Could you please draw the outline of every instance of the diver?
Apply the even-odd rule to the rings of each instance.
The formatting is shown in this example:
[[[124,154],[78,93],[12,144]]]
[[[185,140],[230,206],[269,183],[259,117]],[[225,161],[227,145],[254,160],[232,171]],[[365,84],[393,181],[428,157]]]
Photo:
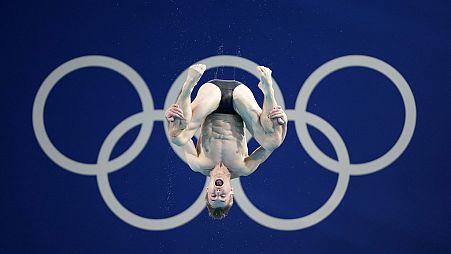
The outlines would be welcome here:
[[[165,113],[171,142],[183,148],[186,160],[190,168],[194,171],[210,177],[210,181],[206,190],[206,203],[210,216],[216,219],[222,219],[227,215],[233,203],[233,189],[231,185],[231,179],[252,174],[270,155],[277,148],[281,145],[285,138],[287,130],[287,117],[281,106],[277,106],[272,85],[272,70],[263,66],[256,67],[261,79],[258,86],[264,95],[263,109],[258,105],[251,90],[243,84],[234,80],[223,80],[215,79],[207,82],[200,87],[195,99],[191,102],[191,93],[206,69],[206,65],[200,64],[189,67],[187,77],[176,103],[171,105]],[[247,142],[245,132],[245,126],[260,145],[250,156],[248,153]],[[200,127],[200,132],[196,147],[192,138]]]

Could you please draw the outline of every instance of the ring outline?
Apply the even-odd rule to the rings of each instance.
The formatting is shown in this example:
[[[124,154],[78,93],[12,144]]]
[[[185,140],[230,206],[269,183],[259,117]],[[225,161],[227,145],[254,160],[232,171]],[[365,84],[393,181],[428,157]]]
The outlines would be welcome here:
[[[307,129],[307,126],[302,117],[302,113],[306,112],[309,98],[315,87],[328,75],[343,68],[354,67],[365,67],[379,72],[389,78],[400,92],[404,104],[405,114],[403,129],[395,145],[383,155],[371,161],[363,163],[350,163],[350,175],[364,175],[373,173],[383,169],[392,163],[402,154],[409,144],[414,132],[416,121],[416,108],[414,96],[407,82],[404,78],[395,68],[379,59],[373,57],[361,55],[349,55],[336,58],[325,63],[316,69],[306,80],[302,86],[296,101],[294,118],[297,134],[306,152],[319,164],[329,170],[337,173],[337,161],[331,158],[320,150],[313,141]]]
[[[337,153],[341,153],[341,162],[340,159],[337,161],[333,160],[334,164],[339,170],[331,170],[339,174],[339,177],[336,188],[335,188],[334,192],[326,203],[321,208],[314,212],[312,214],[323,208],[331,199],[338,187],[339,186],[343,186],[343,184],[340,185],[340,179],[345,179],[341,176],[346,176],[346,186],[347,186],[350,174],[355,175],[369,174],[382,169],[387,166],[399,157],[405,149],[409,143],[411,139],[415,127],[416,119],[416,110],[414,98],[409,86],[405,80],[397,70],[392,67],[384,62],[378,59],[366,56],[356,55],[352,56],[346,56],[334,59],[326,63],[321,66],[313,73],[309,77],[305,82],[300,91],[297,98],[295,110],[295,114],[293,114],[296,126],[296,130],[299,138],[304,148],[309,155],[311,157],[318,163],[323,166],[327,169],[331,169],[323,165],[324,158],[318,159],[317,155],[313,155],[306,149],[317,149],[321,153],[322,153],[316,146],[311,139],[306,128],[306,125],[309,124],[313,126],[322,132],[328,137],[330,137],[320,129],[324,127],[317,127],[325,124],[331,128],[332,134],[328,134],[334,136],[333,140],[329,140],[333,143],[338,147],[342,146],[338,152],[336,148]],[[403,96],[403,92],[404,92],[403,100],[405,107],[406,111],[405,120],[403,131],[400,136],[396,144],[392,148],[389,152],[379,158],[383,157],[389,153],[391,157],[391,161],[386,159],[383,165],[378,168],[368,168],[371,170],[366,170],[366,172],[354,172],[360,164],[356,164],[354,165],[349,163],[349,157],[347,153],[346,147],[344,145],[343,141],[336,130],[329,124],[325,121],[319,117],[309,113],[305,111],[308,100],[309,93],[305,101],[305,105],[302,104],[304,100],[301,100],[301,95],[305,97],[303,91],[308,91],[309,84],[308,81],[313,78],[315,73],[319,73],[318,69],[322,67],[332,63],[336,64],[337,59],[343,60],[347,58],[353,60],[371,59],[379,64],[386,65],[391,72],[398,76],[394,79],[403,81],[403,86],[404,91],[400,90],[400,92]],[[66,161],[61,162],[61,158],[58,157],[58,153],[62,154],[64,160],[65,156],[57,150],[49,140],[43,124],[43,118],[45,103],[47,97],[53,87],[60,78],[70,72],[75,70],[79,68],[88,67],[104,67],[104,62],[100,61],[99,66],[95,65],[79,67],[66,72],[67,73],[56,78],[51,74],[58,76],[57,70],[63,66],[70,63],[74,64],[76,61],[85,58],[90,58],[98,60],[110,60],[117,61],[123,64],[128,67],[140,78],[138,74],[132,69],[127,65],[113,58],[102,56],[85,56],[71,60],[60,66],[51,73],[46,79],[41,86],[35,99],[33,107],[33,125],[36,136],[40,145],[48,156],[52,160],[57,164],[63,168],[75,173],[86,175],[97,175],[98,182],[105,184],[105,176],[110,172],[112,172],[121,168],[130,162],[131,160],[125,163],[122,162],[123,166],[118,166],[113,164],[114,160],[110,161],[106,159],[105,160],[107,152],[99,153],[98,164],[85,164],[73,161],[74,162],[77,167],[73,166],[75,164]],[[142,120],[143,122],[137,124],[142,124],[141,130],[136,139],[134,144],[124,153],[115,159],[122,158],[129,150],[138,151],[133,147],[137,144],[142,144],[142,147],[137,146],[139,151],[134,155],[132,159],[138,155],[146,144],[149,137],[152,129],[152,125],[156,118],[152,118],[152,114],[147,113],[147,119],[151,119],[153,121],[147,121]],[[154,112],[152,99],[149,91],[149,96],[152,106],[153,107],[147,107],[145,102],[142,98],[141,94],[139,94],[143,105],[143,112],[133,115],[128,118],[115,127],[115,129],[122,124],[125,124],[130,119],[138,118],[142,117],[147,109],[152,109],[151,112]],[[242,204],[237,200],[239,205],[248,216],[264,226],[271,227],[271,225],[266,225],[250,215],[250,214],[243,205],[245,202]],[[105,140],[101,150],[106,152],[111,145],[106,145],[107,141],[114,131],[112,131]],[[335,207],[329,213],[325,215],[323,219],[330,214],[341,201],[346,191],[345,188],[342,194],[338,201],[334,203]],[[303,139],[301,135],[305,136],[312,141],[311,144],[306,145],[301,141],[307,139]],[[318,85],[322,78],[335,71],[341,69],[339,68],[332,71],[325,75],[320,79],[316,83],[311,90],[317,85]],[[301,228],[291,228],[284,229],[276,228],[272,227],[272,228],[282,230],[296,230]],[[310,225],[304,224],[303,228],[314,225],[315,224],[322,220],[321,219]],[[157,229],[151,228],[151,230],[164,230],[169,228],[161,227],[161,229]],[[356,65],[348,65],[350,66],[340,67],[342,68],[354,66],[359,66],[366,67],[368,66]],[[389,77],[395,84],[399,89],[398,85],[393,78]],[[52,151],[48,149],[48,144],[56,151]],[[141,136],[143,132],[143,136],[146,137],[142,143],[138,142],[143,140]],[[300,218],[294,219],[292,220],[297,220],[311,215],[311,214]],[[48,82],[53,82],[53,85],[48,85],[47,81]],[[377,160],[377,159],[366,164],[372,165],[370,164]],[[145,87],[147,89],[145,82],[141,79]],[[147,131],[142,131],[147,129],[144,127],[148,128],[148,137],[147,135]],[[346,152],[346,156],[344,156],[343,148]],[[126,77],[134,86],[136,85]],[[44,139],[40,135],[45,134]],[[396,145],[401,141],[402,141],[401,145]],[[391,152],[395,148],[396,153]],[[82,170],[79,169],[80,165],[83,167]],[[315,121],[319,121],[319,124],[313,122]],[[46,142],[45,138],[47,138],[48,143]],[[219,66],[227,66],[222,64]],[[145,125],[149,122],[149,126]],[[89,168],[89,172],[85,169]],[[93,168],[95,172],[91,172]],[[189,208],[187,210],[194,206],[194,204]],[[386,73],[381,73],[383,74],[387,76]],[[301,122],[304,125],[300,126]],[[178,215],[171,217],[172,218],[178,216]],[[275,91],[276,95],[277,97],[277,91]],[[242,194],[245,195],[243,190]],[[395,156],[391,155],[395,153]],[[101,188],[99,183],[99,189]],[[281,220],[287,220],[286,218]],[[179,225],[186,223],[187,221]],[[130,224],[132,223],[125,221]],[[105,67],[111,69],[113,68]],[[239,183],[239,184],[241,188],[241,184]],[[138,226],[133,224],[131,225]],[[407,110],[411,109],[411,111]],[[107,203],[109,206],[111,205]],[[70,158],[67,159],[71,160]]]
[[[95,175],[98,171],[105,170],[111,172],[120,169],[129,163],[141,152],[150,136],[153,126],[153,121],[154,104],[148,88],[145,82],[136,71],[126,64],[116,59],[105,56],[92,55],[75,58],[64,63],[51,72],[43,82],[38,91],[34,101],[32,112],[32,122],[35,135],[40,146],[51,160],[61,167],[71,172],[83,175]],[[84,163],[73,160],[62,153],[55,147],[48,136],[44,122],[44,113],[46,101],[52,89],[56,86],[58,81],[66,75],[76,70],[89,67],[100,67],[112,70],[118,73],[128,80],[135,88],[141,101],[143,111],[152,121],[144,122],[133,144],[122,154],[111,161],[102,170],[97,164],[91,163]]]

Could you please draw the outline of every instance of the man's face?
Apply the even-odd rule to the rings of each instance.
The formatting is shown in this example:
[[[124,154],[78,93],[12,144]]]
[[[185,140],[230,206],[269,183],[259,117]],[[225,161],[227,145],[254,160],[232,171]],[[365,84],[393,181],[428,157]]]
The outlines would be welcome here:
[[[222,177],[219,175],[210,177],[210,181],[207,190],[208,195],[207,196],[207,201],[212,207],[216,208],[220,207],[224,207],[232,201],[233,196],[233,190],[231,186],[230,178],[226,177]]]

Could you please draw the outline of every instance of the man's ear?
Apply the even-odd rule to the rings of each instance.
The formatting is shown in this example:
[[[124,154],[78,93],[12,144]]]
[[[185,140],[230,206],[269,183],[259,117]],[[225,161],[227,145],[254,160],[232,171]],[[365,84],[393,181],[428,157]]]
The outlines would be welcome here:
[[[231,193],[230,198],[230,203],[229,204],[230,206],[233,205],[234,200],[234,196],[233,193]]]

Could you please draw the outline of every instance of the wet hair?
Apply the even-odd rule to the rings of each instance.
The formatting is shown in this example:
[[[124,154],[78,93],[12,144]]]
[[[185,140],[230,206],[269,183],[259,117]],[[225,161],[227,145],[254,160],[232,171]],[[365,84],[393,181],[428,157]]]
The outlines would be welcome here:
[[[216,208],[211,205],[208,201],[208,192],[207,192],[205,197],[207,209],[208,209],[209,216],[213,218],[214,219],[221,219],[225,218],[228,214],[229,211],[233,204],[233,194],[231,195],[230,200],[226,206]]]

